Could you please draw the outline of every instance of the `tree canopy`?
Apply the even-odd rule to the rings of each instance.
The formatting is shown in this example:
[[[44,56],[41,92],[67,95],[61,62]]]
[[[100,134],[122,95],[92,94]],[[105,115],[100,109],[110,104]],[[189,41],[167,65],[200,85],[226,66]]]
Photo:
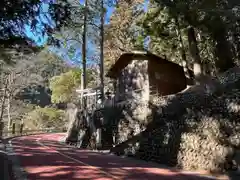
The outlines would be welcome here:
[[[81,81],[81,71],[71,70],[58,76],[53,77],[50,82],[50,88],[52,92],[52,94],[51,98],[52,102],[57,103],[68,102],[71,100],[72,100],[75,88],[79,86]]]
[[[160,55],[166,56],[168,60],[176,62],[180,64],[184,61],[188,63],[188,68],[193,69],[194,59],[190,52],[188,32],[189,28],[193,28],[197,43],[204,73],[213,75],[219,72],[223,72],[239,63],[239,14],[239,2],[232,0],[223,0],[195,1],[189,0],[185,1],[175,0],[152,0],[148,1],[147,8],[142,8],[145,2],[141,1],[124,1],[119,1],[111,16],[110,21],[105,30],[105,60],[107,64],[109,60],[113,61],[121,52],[134,50],[141,44],[143,48]]]
[[[54,1],[48,1],[45,3],[40,0],[26,0],[16,1],[4,0],[4,1],[0,8],[0,24],[1,28],[0,33],[0,50],[1,48],[0,58],[4,61],[9,62],[12,55],[9,51],[15,49],[15,54],[20,52],[23,53],[27,53],[39,50],[39,48],[34,44],[33,40],[26,36],[25,30],[25,26],[28,25],[31,27],[32,31],[36,31],[37,27],[41,26],[42,31],[41,32],[44,37],[44,35],[48,36],[49,43],[54,44],[58,44],[58,42],[54,39],[52,35],[55,30],[59,30],[60,27],[66,25],[69,18],[70,13],[69,5],[66,0]],[[48,12],[43,11],[44,6],[48,6]],[[27,47],[28,51],[25,51]]]

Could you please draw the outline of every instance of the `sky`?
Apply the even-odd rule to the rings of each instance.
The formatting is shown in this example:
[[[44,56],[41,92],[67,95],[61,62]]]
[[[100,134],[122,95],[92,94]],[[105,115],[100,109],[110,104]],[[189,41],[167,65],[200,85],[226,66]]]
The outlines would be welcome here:
[[[46,3],[42,3],[40,16],[37,17],[37,19],[39,23],[37,24],[36,29],[32,30],[31,25],[29,24],[25,24],[24,29],[26,36],[32,39],[36,44],[36,45],[41,46],[47,43],[48,37],[46,34],[43,37],[42,33],[44,29],[42,23],[53,23],[50,16],[48,15],[48,11],[49,5]],[[70,46],[70,44],[68,44],[66,48],[61,48],[61,49],[54,47],[50,47],[50,51],[51,50],[55,53],[63,57],[66,61],[70,61],[80,64],[79,60],[81,56],[81,48],[80,44],[78,47],[76,44],[76,49],[75,54],[74,56],[70,58],[67,54],[68,49]],[[88,52],[87,54],[89,55],[95,52],[96,52],[96,48],[95,48],[93,43],[92,45],[89,41],[88,44]],[[107,15],[107,19],[110,17],[113,10],[112,8],[108,8]],[[80,0],[80,3],[84,3],[84,0]],[[88,62],[90,62],[91,63],[92,62],[88,60]],[[54,24],[52,24],[53,26],[54,28]]]
[[[49,6],[47,3],[42,3],[40,16],[37,17],[37,19],[40,23],[37,24],[36,30],[33,31],[31,28],[31,25],[27,24],[25,24],[25,33],[29,38],[33,39],[36,44],[40,46],[46,43],[48,37],[45,35],[46,36],[42,36],[41,32],[42,32],[44,28],[41,23],[41,22],[46,23],[53,23],[50,16],[47,14]],[[107,9],[107,18],[105,19],[108,19],[111,15],[114,9],[109,7]],[[84,0],[80,0],[81,5],[83,2],[84,4]],[[107,21],[106,22],[107,24]]]
[[[48,37],[46,34],[44,36],[43,33],[44,28],[42,24],[42,23],[46,23],[51,24],[54,28],[54,22],[50,19],[52,18],[48,15],[48,11],[49,5],[43,1],[41,8],[41,11],[40,16],[37,17],[38,22],[39,22],[36,27],[36,29],[32,30],[31,25],[25,24],[25,32],[26,36],[30,38],[39,46],[46,44]],[[81,47],[80,45],[75,47],[76,50],[74,55],[70,57],[69,57],[67,53],[69,47],[69,43],[68,46],[65,48],[61,48],[61,49],[54,47],[50,47],[50,50],[57,54],[58,55],[62,56],[66,61],[75,63],[80,64],[81,64],[79,60],[81,59]],[[97,52],[96,49],[96,48],[93,43],[88,42],[87,48],[88,50],[87,55],[92,55],[92,54]],[[106,19],[105,23],[108,23],[108,19],[109,19],[111,15],[114,10],[112,7],[107,7],[107,12]],[[145,7],[145,11],[147,7],[147,1],[149,0],[146,0]],[[84,0],[80,0],[80,3],[83,4],[84,2]],[[87,62],[92,63],[90,59],[90,57]]]

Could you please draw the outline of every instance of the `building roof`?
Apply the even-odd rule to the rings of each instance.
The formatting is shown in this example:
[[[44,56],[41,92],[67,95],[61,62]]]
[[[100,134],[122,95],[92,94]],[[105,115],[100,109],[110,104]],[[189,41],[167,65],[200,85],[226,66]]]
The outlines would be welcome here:
[[[157,63],[165,64],[167,63],[172,65],[175,66],[181,67],[181,66],[164,58],[151,53],[147,51],[132,51],[134,52],[129,52],[123,53],[111,67],[107,73],[106,76],[107,77],[113,78],[117,78],[121,71],[123,69],[129,64],[130,64],[132,60],[153,60],[159,62]]]

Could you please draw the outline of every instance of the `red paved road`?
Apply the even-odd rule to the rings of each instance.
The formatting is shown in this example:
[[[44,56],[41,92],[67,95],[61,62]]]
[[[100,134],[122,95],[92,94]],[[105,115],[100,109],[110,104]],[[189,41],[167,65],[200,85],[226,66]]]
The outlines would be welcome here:
[[[68,147],[58,143],[58,140],[63,134],[46,134],[44,135],[35,135],[23,137],[19,137],[12,140],[12,145],[15,152],[18,156],[21,165],[27,173],[28,179],[33,180],[74,180],[78,179],[93,180],[99,180],[122,179],[135,180],[139,179],[144,180],[201,180],[208,179],[191,174],[186,174],[171,170],[160,168],[152,163],[143,162],[127,158],[123,158],[112,155],[104,155],[100,153]]]

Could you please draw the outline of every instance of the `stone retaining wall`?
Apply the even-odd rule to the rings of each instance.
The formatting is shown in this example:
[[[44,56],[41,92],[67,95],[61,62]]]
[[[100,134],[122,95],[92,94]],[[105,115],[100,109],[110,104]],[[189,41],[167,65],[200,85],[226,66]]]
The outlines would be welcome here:
[[[132,118],[132,122],[125,117],[118,122],[126,122],[125,128],[118,128],[119,141],[119,145],[112,149],[113,152],[129,154],[146,160],[150,160],[169,165],[176,166],[184,169],[191,170],[223,171],[232,167],[232,161],[235,157],[235,153],[240,147],[240,69],[236,67],[225,73],[217,79],[211,80],[206,84],[192,87],[184,92],[174,95],[158,98],[152,103],[150,108],[152,111],[148,119],[147,123],[139,123]],[[135,135],[128,136],[130,127],[136,127],[139,125],[143,127],[137,138],[130,139]],[[127,143],[120,143],[128,138]]]

